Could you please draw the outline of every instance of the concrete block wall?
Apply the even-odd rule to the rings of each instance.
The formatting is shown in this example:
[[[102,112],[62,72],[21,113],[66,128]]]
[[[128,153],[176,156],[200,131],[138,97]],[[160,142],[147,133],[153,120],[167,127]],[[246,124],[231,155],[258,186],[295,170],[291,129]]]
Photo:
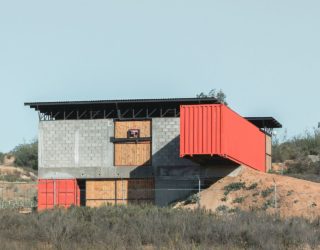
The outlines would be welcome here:
[[[39,168],[59,168],[63,167],[67,168],[88,167],[108,167],[113,166],[113,143],[110,142],[110,138],[114,133],[114,125],[112,120],[106,120],[78,120],[52,121],[40,122],[39,127]]]
[[[198,165],[189,160],[180,158],[180,118],[152,118],[152,155],[152,165],[156,168],[159,166],[196,166]]]

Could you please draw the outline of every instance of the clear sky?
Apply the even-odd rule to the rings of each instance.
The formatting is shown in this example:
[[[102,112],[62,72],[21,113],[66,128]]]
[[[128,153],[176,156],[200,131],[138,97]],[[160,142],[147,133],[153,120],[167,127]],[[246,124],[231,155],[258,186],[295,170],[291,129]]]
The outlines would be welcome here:
[[[273,116],[283,123],[290,136],[302,133],[305,129],[315,127],[320,119],[319,110],[320,78],[320,1],[271,0],[177,1],[173,0],[145,1],[137,0],[91,1],[71,0],[66,1],[22,0],[0,0],[0,151],[9,151],[18,144],[36,137],[38,122],[37,113],[22,105],[27,101],[87,100],[100,99],[172,97],[192,97],[202,91],[206,92],[213,88],[223,89],[232,108],[244,116]]]

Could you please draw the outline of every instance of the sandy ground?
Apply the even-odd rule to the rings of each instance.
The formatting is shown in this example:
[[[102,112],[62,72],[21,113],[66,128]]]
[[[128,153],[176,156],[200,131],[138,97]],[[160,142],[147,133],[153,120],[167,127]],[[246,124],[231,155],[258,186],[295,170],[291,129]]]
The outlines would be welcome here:
[[[214,211],[221,211],[239,209],[248,211],[253,210],[264,210],[270,213],[278,213],[281,217],[302,216],[311,219],[320,215],[320,183],[316,183],[290,177],[259,172],[244,166],[240,174],[235,177],[225,177],[215,183],[207,189],[202,191],[200,197],[200,207]],[[199,206],[196,203],[187,205],[182,201],[175,206],[193,209]],[[227,185],[240,186],[236,183],[242,183],[240,189],[234,188],[227,194],[226,190]]]
[[[15,176],[21,181],[35,181],[37,180],[37,176],[32,172],[22,168],[18,167],[4,165],[0,165],[0,177],[7,176]],[[4,180],[3,178],[2,180]]]

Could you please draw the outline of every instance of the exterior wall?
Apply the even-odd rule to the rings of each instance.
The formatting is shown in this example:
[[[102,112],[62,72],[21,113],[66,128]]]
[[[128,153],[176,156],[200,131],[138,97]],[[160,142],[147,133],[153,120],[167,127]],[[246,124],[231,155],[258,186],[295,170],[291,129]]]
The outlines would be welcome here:
[[[154,118],[152,121],[152,167],[148,166],[128,167],[114,167],[114,145],[109,138],[114,136],[114,123],[112,119],[88,120],[41,121],[39,127],[39,178],[53,179],[74,178],[145,178],[154,177],[160,171],[159,169],[164,166],[198,166],[191,161],[185,159],[181,159],[179,155],[179,148],[180,118]]]
[[[56,121],[40,122],[39,129],[39,168],[52,168],[67,167],[71,168],[86,167],[109,167],[113,166],[113,143],[110,142],[110,138],[114,133],[114,125],[112,120],[67,120],[65,121]]]
[[[153,118],[152,121],[152,165],[156,168],[160,166],[196,166],[198,165],[189,160],[180,158],[180,118]]]
[[[180,158],[180,140],[179,136],[180,132],[180,118],[154,118],[152,121],[152,166],[124,167],[114,167],[114,145],[109,138],[114,136],[114,124],[113,120],[77,120],[55,121],[46,121],[40,122],[39,129],[39,178],[46,179],[101,179],[124,178],[155,178],[155,203],[158,205],[166,205],[171,202],[188,196],[197,185],[197,176],[208,178],[218,177],[229,173],[230,171],[224,167],[220,169],[209,167],[201,167],[197,164],[187,159]]]

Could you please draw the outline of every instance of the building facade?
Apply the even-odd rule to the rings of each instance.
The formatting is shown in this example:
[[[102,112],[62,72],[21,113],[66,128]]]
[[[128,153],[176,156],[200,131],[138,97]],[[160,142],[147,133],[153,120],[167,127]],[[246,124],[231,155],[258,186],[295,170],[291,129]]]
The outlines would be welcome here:
[[[177,99],[143,100],[120,100],[77,102],[31,103],[25,103],[39,112],[39,168],[38,172],[39,180],[39,194],[38,199],[39,209],[46,209],[58,205],[67,207],[73,204],[95,207],[105,204],[122,204],[148,202],[163,206],[185,197],[199,188],[199,180],[203,187],[236,170],[240,164],[220,158],[213,163],[200,162],[180,157],[180,105],[218,104],[217,100],[213,98],[183,98]],[[248,120],[268,133],[271,128],[282,126],[272,118],[248,118]]]

